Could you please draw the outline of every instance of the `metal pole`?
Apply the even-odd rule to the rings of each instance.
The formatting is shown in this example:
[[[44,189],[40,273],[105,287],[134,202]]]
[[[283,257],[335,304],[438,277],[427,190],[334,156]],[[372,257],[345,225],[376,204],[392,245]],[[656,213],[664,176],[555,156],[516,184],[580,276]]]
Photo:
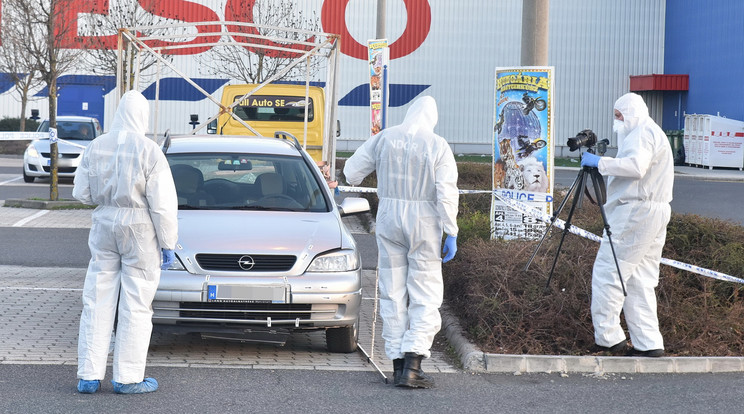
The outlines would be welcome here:
[[[385,38],[385,31],[386,25],[385,26],[386,15],[386,0],[377,0],[377,10],[376,33],[376,39],[381,39]]]
[[[550,0],[523,0],[522,19],[521,66],[548,66],[548,44],[549,12]]]

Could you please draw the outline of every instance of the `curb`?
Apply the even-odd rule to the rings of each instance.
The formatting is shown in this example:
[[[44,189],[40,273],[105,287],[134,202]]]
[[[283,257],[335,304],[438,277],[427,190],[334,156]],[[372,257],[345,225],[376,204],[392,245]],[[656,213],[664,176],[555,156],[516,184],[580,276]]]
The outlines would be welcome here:
[[[76,200],[55,200],[57,201],[44,200],[9,199],[4,201],[4,207],[15,207],[35,209],[47,209],[51,210],[60,209],[89,209],[90,207]]]
[[[493,354],[482,352],[464,337],[458,320],[444,304],[440,310],[442,318],[442,329],[449,343],[455,350],[465,370],[474,372],[495,373],[512,373],[516,375],[531,373],[579,373],[601,375],[605,373],[716,373],[744,372],[744,357],[670,357],[650,358],[646,357],[562,356],[538,355]]]

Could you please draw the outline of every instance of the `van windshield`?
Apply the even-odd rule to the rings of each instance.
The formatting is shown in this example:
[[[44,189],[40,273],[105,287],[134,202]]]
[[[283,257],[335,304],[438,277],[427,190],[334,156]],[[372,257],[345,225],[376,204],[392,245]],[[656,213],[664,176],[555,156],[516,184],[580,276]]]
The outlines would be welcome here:
[[[305,116],[305,96],[256,95],[252,95],[241,101],[234,109],[235,114],[241,119],[245,121],[275,121],[304,122]],[[312,98],[309,98],[308,113],[308,122],[312,122],[314,118],[314,106]],[[242,95],[234,96],[234,101],[242,97]]]

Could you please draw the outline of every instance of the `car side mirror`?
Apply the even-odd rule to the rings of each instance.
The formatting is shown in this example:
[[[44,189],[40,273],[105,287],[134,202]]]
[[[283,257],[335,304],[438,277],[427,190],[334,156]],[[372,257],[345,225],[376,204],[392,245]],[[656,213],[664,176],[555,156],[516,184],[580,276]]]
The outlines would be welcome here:
[[[217,132],[217,119],[215,119],[208,123],[207,128],[207,134],[216,134]]]
[[[357,197],[347,197],[342,200],[341,205],[338,205],[340,212],[341,217],[348,216],[348,215],[364,213],[370,211],[370,207],[368,199]]]

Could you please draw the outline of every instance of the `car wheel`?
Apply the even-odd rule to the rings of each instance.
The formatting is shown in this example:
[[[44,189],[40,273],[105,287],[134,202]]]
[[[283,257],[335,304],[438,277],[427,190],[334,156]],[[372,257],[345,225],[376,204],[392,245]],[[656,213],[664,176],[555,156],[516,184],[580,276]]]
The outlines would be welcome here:
[[[30,183],[34,182],[35,177],[28,176],[25,171],[25,168],[23,171],[23,178],[25,183]]]
[[[350,353],[356,351],[357,347],[358,331],[358,318],[354,325],[336,328],[328,328],[326,331],[326,338],[327,348],[329,352],[342,353]]]

